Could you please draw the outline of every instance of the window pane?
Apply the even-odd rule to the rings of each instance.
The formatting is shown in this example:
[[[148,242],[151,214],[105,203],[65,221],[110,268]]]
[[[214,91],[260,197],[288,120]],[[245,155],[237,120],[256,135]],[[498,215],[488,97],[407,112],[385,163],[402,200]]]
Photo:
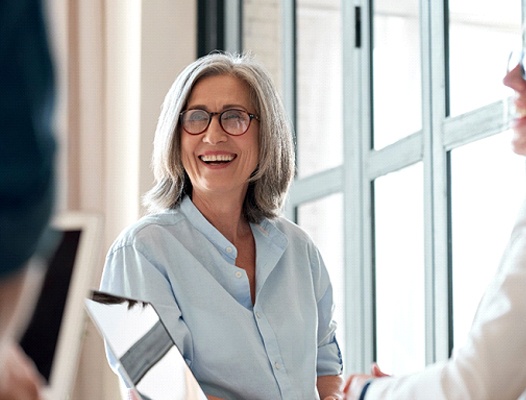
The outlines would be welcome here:
[[[343,158],[342,147],[342,55],[341,51],[342,43],[340,0],[296,0],[297,24],[297,114],[298,176],[303,177],[341,164]]]
[[[343,267],[344,263],[343,242],[343,198],[342,194],[334,194],[313,202],[307,203],[298,208],[298,224],[309,233],[318,247],[321,253],[329,273],[333,287],[335,306],[335,319],[338,324],[338,338],[341,351],[345,355],[344,342],[345,335],[344,328],[344,271]]]
[[[378,149],[420,130],[422,126],[421,107],[421,61],[419,15],[419,5],[417,0],[409,0],[401,2],[386,0],[380,0],[375,2],[373,21],[374,30],[373,59],[373,105],[374,147]]]
[[[282,41],[282,15],[281,2],[278,0],[243,0],[243,4],[242,8],[243,12],[243,36],[242,41],[244,51],[249,51],[268,69],[278,90],[282,91],[282,54],[280,50]]]
[[[453,309],[454,347],[460,346],[465,340],[478,304],[484,290],[496,271],[524,195],[524,160],[510,151],[510,133],[508,132],[467,145],[452,152],[452,228],[453,250]]]
[[[516,0],[489,1],[469,0],[449,0],[449,12],[450,24],[449,28],[450,44],[449,48],[450,104],[450,115],[456,115],[461,114],[502,99],[508,95],[502,84],[502,79],[506,71],[507,60],[511,50],[520,44],[521,32],[521,2]]]
[[[418,163],[402,170],[377,179],[375,183],[375,251],[376,267],[375,271],[377,360],[382,368],[393,374],[402,374],[418,370],[425,365],[425,345],[424,292],[425,280],[423,246],[423,175],[422,164]]]

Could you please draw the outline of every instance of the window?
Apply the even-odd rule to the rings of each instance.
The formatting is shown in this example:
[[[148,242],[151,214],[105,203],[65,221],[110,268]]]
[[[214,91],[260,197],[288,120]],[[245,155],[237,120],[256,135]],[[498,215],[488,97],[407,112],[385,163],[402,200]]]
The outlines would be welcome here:
[[[422,129],[422,82],[420,78],[422,67],[421,55],[422,51],[420,29],[421,14],[418,0],[407,0],[394,2],[387,0],[374,1],[374,10],[372,14],[372,36],[371,40],[372,54],[372,106],[371,110],[373,127],[374,147],[378,149],[405,137]]]
[[[344,345],[347,371],[368,370],[371,362],[377,360],[389,372],[397,374],[413,371],[429,363],[449,357],[453,347],[464,341],[479,298],[496,268],[520,202],[523,190],[515,185],[523,171],[521,158],[511,153],[506,125],[506,98],[512,94],[502,85],[508,53],[521,42],[521,2],[514,0],[481,3],[471,0],[427,1],[406,0],[395,2],[384,0],[355,2],[318,0],[244,0],[243,5],[243,49],[250,50],[270,68],[281,90],[296,130],[298,171],[289,199],[288,215],[306,229],[318,244],[335,285],[341,341]]]
[[[396,370],[400,373],[407,373],[418,370],[425,366],[425,294],[424,290],[425,274],[424,266],[423,181],[423,164],[419,162],[401,170],[375,179],[374,235],[374,274],[376,350],[378,363],[387,371]]]

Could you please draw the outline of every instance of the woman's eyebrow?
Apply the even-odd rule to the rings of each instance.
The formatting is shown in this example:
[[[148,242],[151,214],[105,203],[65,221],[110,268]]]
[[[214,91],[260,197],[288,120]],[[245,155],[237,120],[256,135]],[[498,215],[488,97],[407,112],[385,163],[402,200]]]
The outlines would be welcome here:
[[[222,106],[221,111],[227,110],[230,109],[240,109],[245,110],[249,109],[247,107],[240,104],[226,104]],[[190,110],[191,109],[199,109],[211,112],[210,111],[209,107],[203,104],[192,104],[194,105],[189,105],[186,109]]]

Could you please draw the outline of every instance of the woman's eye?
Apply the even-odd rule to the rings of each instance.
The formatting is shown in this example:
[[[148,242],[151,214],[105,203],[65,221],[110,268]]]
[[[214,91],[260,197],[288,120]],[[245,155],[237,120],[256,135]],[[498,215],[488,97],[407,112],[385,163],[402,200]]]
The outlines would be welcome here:
[[[197,122],[207,120],[209,115],[203,112],[193,112],[188,116],[188,120]]]
[[[229,111],[224,114],[223,115],[223,120],[238,120],[243,118],[243,113],[239,111]]]

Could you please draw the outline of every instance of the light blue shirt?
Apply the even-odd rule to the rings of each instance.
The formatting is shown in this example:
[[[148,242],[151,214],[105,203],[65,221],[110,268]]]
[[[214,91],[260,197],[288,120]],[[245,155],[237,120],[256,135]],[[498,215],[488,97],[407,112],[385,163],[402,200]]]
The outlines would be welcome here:
[[[229,399],[317,399],[316,376],[342,374],[342,361],[335,335],[336,325],[332,318],[333,310],[332,287],[320,253],[307,234],[284,217],[251,225],[256,245],[256,299],[252,306],[248,279],[244,269],[236,267],[237,248],[201,215],[189,198],[185,196],[179,208],[145,217],[124,231],[117,239],[108,253],[100,290],[152,302],[206,394]]]

